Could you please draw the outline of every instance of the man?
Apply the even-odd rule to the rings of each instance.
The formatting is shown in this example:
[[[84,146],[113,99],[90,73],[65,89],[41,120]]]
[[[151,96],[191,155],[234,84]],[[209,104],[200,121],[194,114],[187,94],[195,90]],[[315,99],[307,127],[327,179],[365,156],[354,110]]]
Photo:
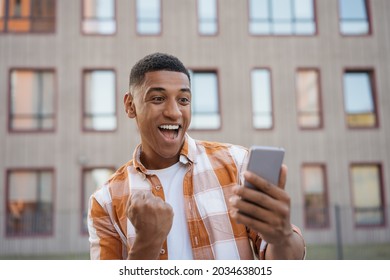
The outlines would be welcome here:
[[[304,241],[298,229],[290,223],[290,196],[284,191],[287,169],[283,164],[280,175],[279,186],[274,186],[249,171],[244,172],[248,153],[247,149],[234,145],[194,140],[186,133],[191,121],[191,90],[189,73],[179,59],[167,54],[155,53],[145,57],[135,64],[130,74],[129,92],[124,95],[124,105],[127,116],[136,121],[141,137],[141,144],[134,150],[133,159],[118,169],[106,184],[91,196],[88,221],[92,259],[254,259],[303,259],[305,252]],[[253,184],[258,190],[249,189],[243,186],[244,179]]]

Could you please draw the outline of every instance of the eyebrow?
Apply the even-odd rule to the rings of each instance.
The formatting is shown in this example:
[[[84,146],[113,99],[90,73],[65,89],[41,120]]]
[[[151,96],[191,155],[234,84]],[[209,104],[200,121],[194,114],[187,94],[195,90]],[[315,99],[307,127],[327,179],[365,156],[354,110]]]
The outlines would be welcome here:
[[[166,91],[166,89],[161,87],[151,87],[153,88],[149,88],[146,93],[146,95],[150,93],[151,92],[155,91],[162,92]]]
[[[149,94],[154,91],[161,92],[165,92],[166,90],[165,88],[161,87],[152,87],[148,89],[145,95],[145,96]],[[179,90],[181,92],[187,92],[191,94],[191,89],[189,88],[184,87]]]
[[[192,93],[190,88],[189,87],[187,88],[183,88],[179,91],[184,92],[189,92],[191,94]]]

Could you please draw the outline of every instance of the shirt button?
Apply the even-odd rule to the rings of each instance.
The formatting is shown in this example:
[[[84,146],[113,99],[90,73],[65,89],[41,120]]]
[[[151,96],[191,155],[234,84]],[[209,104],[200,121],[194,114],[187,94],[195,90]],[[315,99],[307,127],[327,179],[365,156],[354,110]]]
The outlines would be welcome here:
[[[160,187],[162,186],[158,185],[154,188],[158,191],[162,188]]]
[[[161,255],[165,254],[165,249],[161,249],[160,252]]]

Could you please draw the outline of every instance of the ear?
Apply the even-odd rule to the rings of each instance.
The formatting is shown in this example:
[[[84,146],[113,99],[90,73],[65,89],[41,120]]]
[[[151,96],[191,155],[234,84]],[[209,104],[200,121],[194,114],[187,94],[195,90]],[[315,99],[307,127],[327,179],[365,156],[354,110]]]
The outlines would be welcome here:
[[[129,118],[135,118],[136,116],[136,110],[133,97],[131,93],[127,92],[124,96],[124,100],[123,100],[126,113]]]

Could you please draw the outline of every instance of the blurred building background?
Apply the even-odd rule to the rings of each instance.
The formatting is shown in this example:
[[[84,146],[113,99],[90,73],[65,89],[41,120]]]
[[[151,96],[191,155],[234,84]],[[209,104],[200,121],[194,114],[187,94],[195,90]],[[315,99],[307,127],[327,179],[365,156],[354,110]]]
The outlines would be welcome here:
[[[390,243],[390,171],[390,17],[390,1],[386,0],[67,0],[0,0],[0,256],[64,254],[88,254],[89,247],[86,221],[88,197],[114,170],[130,159],[139,139],[134,121],[127,118],[122,107],[123,94],[127,91],[129,70],[136,61],[152,52],[167,52],[180,58],[191,71],[193,96],[192,107],[194,117],[189,134],[194,138],[234,143],[249,147],[253,144],[282,146],[286,149],[285,163],[289,166],[287,187],[292,199],[292,222],[301,228],[308,244],[369,244],[378,245]]]

